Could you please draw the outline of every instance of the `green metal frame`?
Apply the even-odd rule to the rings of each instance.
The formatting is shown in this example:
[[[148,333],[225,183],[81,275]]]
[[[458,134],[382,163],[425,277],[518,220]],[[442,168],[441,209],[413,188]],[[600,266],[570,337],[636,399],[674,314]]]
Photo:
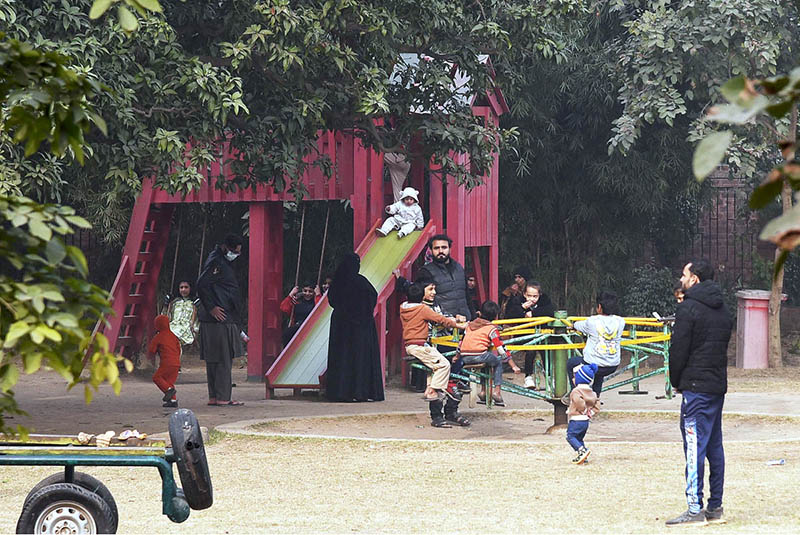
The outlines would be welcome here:
[[[568,386],[566,361],[573,356],[582,354],[579,349],[536,349],[539,344],[577,344],[580,336],[576,331],[566,331],[571,325],[570,319],[562,312],[550,323],[534,327],[534,333],[503,340],[506,345],[530,346],[530,351],[537,351],[543,354],[542,364],[537,358],[535,372],[541,371],[544,376],[544,390],[532,390],[508,381],[503,381],[500,386],[501,390],[526,397],[554,402],[567,392]],[[641,329],[635,325],[628,325],[628,337],[623,338],[623,342],[636,340],[638,335],[661,334],[668,338],[663,341],[624,344],[622,349],[631,352],[630,363],[606,377],[610,379],[631,371],[632,377],[610,384],[604,384],[602,392],[619,388],[631,384],[633,393],[640,393],[639,381],[663,373],[665,378],[665,398],[670,399],[674,396],[669,379],[669,349],[671,332],[669,324],[656,323],[661,327],[661,331]],[[451,377],[485,385],[491,384],[491,372],[464,369],[460,374],[452,373]],[[664,363],[660,368],[640,374],[640,365],[653,355],[662,356]],[[417,361],[410,366],[429,371],[427,367]],[[451,357],[455,354],[455,350],[443,353],[444,357]],[[487,408],[491,408],[491,405],[487,394]],[[455,336],[451,342],[458,342]],[[518,348],[513,351],[527,351]]]
[[[100,448],[92,446],[74,446],[70,443],[77,441],[77,437],[51,437],[60,443],[55,444],[38,442],[42,437],[32,436],[34,444],[22,441],[12,442],[0,442],[0,465],[19,466],[63,466],[65,470],[65,481],[72,481],[75,466],[151,466],[157,468],[162,480],[162,513],[174,522],[181,523],[189,517],[190,509],[185,500],[177,500],[177,487],[171,466],[178,460],[171,447],[116,447]]]

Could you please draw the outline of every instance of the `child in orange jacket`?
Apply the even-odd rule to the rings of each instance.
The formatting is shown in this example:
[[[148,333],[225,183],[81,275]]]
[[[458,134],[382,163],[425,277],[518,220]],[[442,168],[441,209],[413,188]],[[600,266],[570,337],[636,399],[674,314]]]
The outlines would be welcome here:
[[[151,356],[158,352],[160,356],[159,366],[153,377],[153,381],[164,394],[162,407],[178,407],[175,385],[180,367],[181,349],[180,340],[171,331],[169,325],[169,317],[162,314],[155,318],[155,328],[158,332],[148,344],[148,354]]]

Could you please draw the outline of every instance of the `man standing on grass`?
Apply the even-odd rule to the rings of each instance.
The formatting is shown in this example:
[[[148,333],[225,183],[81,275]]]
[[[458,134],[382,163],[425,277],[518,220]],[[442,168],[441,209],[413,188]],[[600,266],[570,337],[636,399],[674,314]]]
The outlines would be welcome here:
[[[688,510],[677,517],[666,522],[667,526],[693,525],[724,522],[722,502],[725,466],[722,433],[722,412],[727,385],[727,350],[732,328],[732,320],[724,304],[721,288],[713,279],[714,271],[707,260],[696,260],[685,265],[680,281],[686,297],[677,308],[669,356],[669,369],[671,385],[682,395],[680,423],[686,462],[685,471]],[[709,482],[710,492],[707,509],[703,509],[704,464],[707,458],[709,463]]]

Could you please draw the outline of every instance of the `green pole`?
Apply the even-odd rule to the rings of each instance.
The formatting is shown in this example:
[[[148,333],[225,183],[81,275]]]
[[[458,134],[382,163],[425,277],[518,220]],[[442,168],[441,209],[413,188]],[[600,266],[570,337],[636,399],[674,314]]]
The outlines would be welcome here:
[[[554,373],[554,397],[559,399],[568,392],[569,385],[567,374],[567,362],[570,352],[566,349],[556,349],[554,352],[553,375]],[[566,333],[566,324],[562,320],[568,317],[567,311],[563,310],[559,310],[554,313],[555,320],[552,324],[554,328],[554,334],[558,335]]]
[[[553,396],[549,401],[553,406],[553,424],[545,433],[551,433],[559,429],[563,429],[567,424],[566,407],[561,403],[561,399],[568,391],[567,363],[570,353],[568,349],[556,349],[551,352],[552,358]],[[566,334],[567,325],[564,321],[568,316],[567,311],[559,310],[554,313],[554,320],[551,324],[554,329],[554,335],[559,338]]]

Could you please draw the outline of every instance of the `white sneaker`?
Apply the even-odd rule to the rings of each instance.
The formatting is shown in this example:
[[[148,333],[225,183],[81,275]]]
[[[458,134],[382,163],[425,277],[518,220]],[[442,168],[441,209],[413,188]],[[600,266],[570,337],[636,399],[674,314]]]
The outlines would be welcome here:
[[[524,387],[527,388],[532,389],[530,388],[535,388],[535,381],[533,375],[529,375],[525,377],[524,382]]]

